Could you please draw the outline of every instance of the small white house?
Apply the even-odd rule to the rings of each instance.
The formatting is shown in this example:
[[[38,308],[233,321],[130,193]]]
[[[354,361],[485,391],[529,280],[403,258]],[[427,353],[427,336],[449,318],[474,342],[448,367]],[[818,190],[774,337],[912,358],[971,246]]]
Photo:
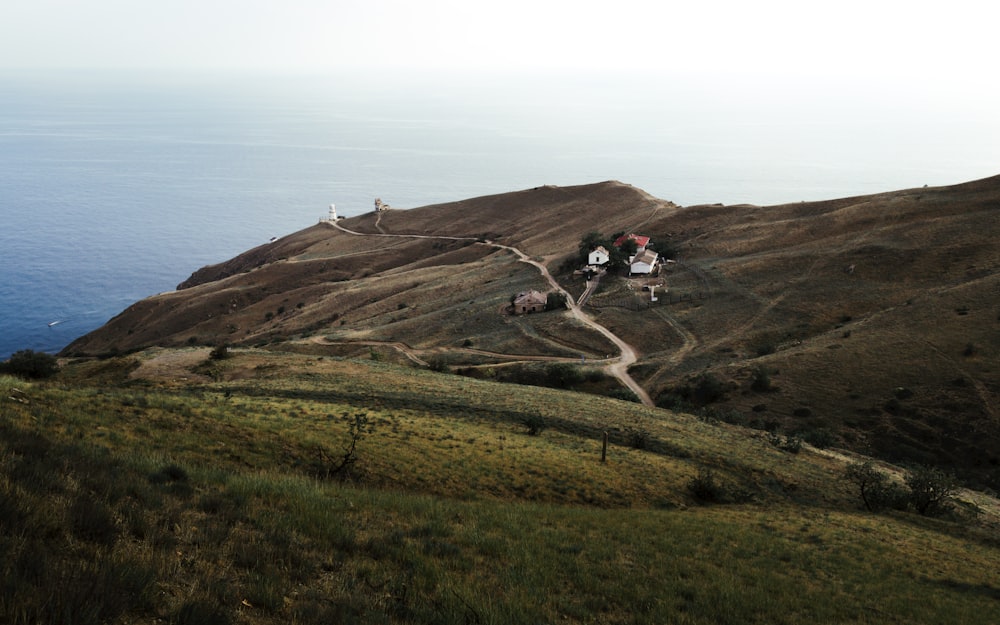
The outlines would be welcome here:
[[[588,265],[599,266],[609,263],[610,257],[608,250],[602,246],[599,246],[591,251],[588,257]]]
[[[654,250],[646,249],[635,255],[630,261],[630,274],[651,274],[656,266],[658,255]]]

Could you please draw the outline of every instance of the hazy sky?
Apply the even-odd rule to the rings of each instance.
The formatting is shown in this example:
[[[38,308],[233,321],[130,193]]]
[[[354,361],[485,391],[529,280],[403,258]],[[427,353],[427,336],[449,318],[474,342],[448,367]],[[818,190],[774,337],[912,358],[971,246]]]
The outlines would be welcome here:
[[[768,75],[854,76],[900,80],[947,77],[955,81],[975,81],[980,90],[995,80],[995,11],[987,1],[857,0],[810,2],[802,0],[595,1],[586,0],[106,0],[5,0],[0,11],[0,68],[130,68],[290,70],[298,71],[377,68],[592,69]]]

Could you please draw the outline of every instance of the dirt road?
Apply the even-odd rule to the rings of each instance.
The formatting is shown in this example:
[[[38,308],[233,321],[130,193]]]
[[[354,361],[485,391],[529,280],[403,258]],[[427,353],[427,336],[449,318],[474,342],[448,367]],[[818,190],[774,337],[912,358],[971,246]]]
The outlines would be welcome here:
[[[536,267],[553,289],[565,295],[567,306],[573,316],[582,323],[605,336],[617,346],[620,352],[619,358],[607,365],[609,373],[617,378],[637,396],[644,405],[651,407],[655,405],[647,392],[628,374],[628,367],[637,360],[636,350],[608,329],[591,318],[576,304],[572,295],[560,286],[543,264],[532,259],[517,248],[497,243],[487,240],[483,241],[472,237],[461,237],[430,235],[375,233],[364,233],[350,230],[335,222],[327,222],[332,226],[348,234],[360,236],[460,240],[474,241],[480,244],[509,251],[517,256],[520,261]]]

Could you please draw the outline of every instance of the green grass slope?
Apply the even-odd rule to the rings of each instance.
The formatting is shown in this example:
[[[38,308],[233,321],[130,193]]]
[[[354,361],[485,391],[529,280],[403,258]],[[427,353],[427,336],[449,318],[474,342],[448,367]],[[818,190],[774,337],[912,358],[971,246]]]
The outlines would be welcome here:
[[[7,623],[330,623],[721,623],[991,623],[1000,594],[996,502],[980,494],[963,492],[961,508],[948,519],[929,519],[907,513],[867,514],[843,477],[844,457],[808,448],[791,454],[760,433],[629,403],[569,392],[499,384],[370,361],[240,349],[226,360],[211,360],[206,349],[154,350],[119,358],[71,363],[52,381],[31,383],[0,377],[0,621]],[[690,484],[709,471],[720,502],[710,506],[692,495]],[[338,477],[328,475],[353,440],[356,461]],[[606,462],[600,459],[604,431],[610,436]]]

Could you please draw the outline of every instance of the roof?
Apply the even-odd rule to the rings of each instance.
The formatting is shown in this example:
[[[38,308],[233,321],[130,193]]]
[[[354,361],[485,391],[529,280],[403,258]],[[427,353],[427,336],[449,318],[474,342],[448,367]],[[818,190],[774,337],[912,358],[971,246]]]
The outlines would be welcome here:
[[[619,247],[626,241],[630,239],[635,241],[638,248],[645,248],[648,244],[650,240],[650,237],[641,235],[637,235],[633,233],[629,233],[631,234],[623,235],[614,241],[614,246]]]
[[[603,246],[598,246],[592,250],[591,253],[602,253],[606,255],[610,254],[609,253],[607,249]]]
[[[643,263],[651,265],[657,260],[658,254],[653,250],[646,249],[641,253],[636,255],[632,260],[632,264],[639,263]]]
[[[543,305],[547,303],[547,295],[534,290],[520,293],[514,298],[514,303],[520,305],[541,304]]]

